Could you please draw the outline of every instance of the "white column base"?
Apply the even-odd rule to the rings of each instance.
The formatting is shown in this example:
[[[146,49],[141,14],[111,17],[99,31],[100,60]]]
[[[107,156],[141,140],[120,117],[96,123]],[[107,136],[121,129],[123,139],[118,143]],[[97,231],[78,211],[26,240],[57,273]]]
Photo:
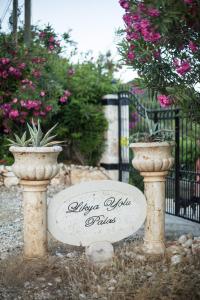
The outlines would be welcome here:
[[[165,178],[167,174],[167,170],[163,172],[141,172],[141,175],[144,176],[145,194],[147,201],[147,216],[145,226],[144,247],[144,251],[149,254],[158,254],[163,255],[165,252]]]
[[[41,258],[47,255],[47,207],[46,194],[47,186],[50,182],[48,180],[40,181],[33,181],[21,180],[20,183],[23,189],[23,198],[24,220],[24,258],[28,259]]]

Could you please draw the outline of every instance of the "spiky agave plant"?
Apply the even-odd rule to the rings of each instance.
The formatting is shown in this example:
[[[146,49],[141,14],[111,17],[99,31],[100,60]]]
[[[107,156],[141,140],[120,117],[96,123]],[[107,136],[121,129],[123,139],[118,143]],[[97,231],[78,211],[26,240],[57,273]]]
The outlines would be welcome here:
[[[138,132],[130,136],[130,142],[157,142],[170,141],[174,140],[174,132],[175,131],[164,128],[158,128],[158,124],[149,119],[147,112],[146,110],[145,113],[145,121],[147,125],[148,131],[146,132]]]
[[[27,135],[26,131],[25,131],[22,136],[21,138],[16,134],[14,134],[15,140],[7,139],[9,143],[9,146],[14,146],[27,147],[29,144],[31,140],[32,139],[27,139]]]
[[[52,145],[63,143],[63,141],[53,141],[53,139],[58,135],[51,135],[51,134],[58,124],[56,124],[51,128],[50,128],[46,134],[43,133],[41,128],[40,121],[38,118],[37,127],[35,124],[32,119],[32,127],[31,125],[27,123],[28,130],[30,135],[30,138],[26,140],[26,133],[25,131],[21,138],[15,134],[15,140],[8,139],[8,140],[12,146],[27,147],[43,147],[54,146]]]

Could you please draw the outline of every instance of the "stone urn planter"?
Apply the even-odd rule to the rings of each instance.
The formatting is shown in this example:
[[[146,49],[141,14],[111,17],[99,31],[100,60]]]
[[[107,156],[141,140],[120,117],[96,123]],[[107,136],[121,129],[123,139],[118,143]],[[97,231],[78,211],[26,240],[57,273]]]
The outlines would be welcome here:
[[[144,178],[145,195],[147,200],[147,215],[145,227],[144,246],[144,252],[151,254],[165,254],[165,182],[168,171],[172,166],[174,162],[174,158],[172,156],[172,150],[175,142],[142,142],[140,143],[134,143],[130,144],[130,147],[134,153],[134,157],[132,161],[132,165],[136,170],[140,171],[140,173]]]
[[[27,258],[37,258],[45,256],[47,253],[47,208],[46,193],[49,182],[59,171],[57,160],[58,155],[62,150],[61,146],[43,147],[24,147],[12,146],[8,149],[12,152],[15,160],[12,169],[14,173],[20,180],[20,184],[23,190],[23,199],[24,221],[24,256]]]

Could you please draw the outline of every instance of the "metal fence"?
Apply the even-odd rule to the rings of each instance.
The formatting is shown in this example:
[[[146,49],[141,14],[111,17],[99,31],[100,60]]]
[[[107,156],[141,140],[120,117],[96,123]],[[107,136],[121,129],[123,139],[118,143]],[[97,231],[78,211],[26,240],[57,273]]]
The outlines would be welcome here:
[[[150,119],[156,123],[157,123],[158,128],[167,128],[173,130],[175,137],[175,146],[174,151],[175,163],[173,169],[169,172],[166,183],[166,212],[192,221],[200,223],[200,124],[187,116],[181,110],[176,108],[164,109],[161,110],[157,102],[148,103],[148,107],[143,99],[136,98],[132,93],[126,91],[118,92],[119,106],[119,179],[122,181],[126,181],[129,176],[129,182],[137,186],[141,189],[143,188],[142,179],[137,171],[133,169],[131,163],[132,157],[132,153],[129,151],[128,144],[129,135],[139,131],[145,131],[147,126],[145,119],[145,111],[146,111]]]

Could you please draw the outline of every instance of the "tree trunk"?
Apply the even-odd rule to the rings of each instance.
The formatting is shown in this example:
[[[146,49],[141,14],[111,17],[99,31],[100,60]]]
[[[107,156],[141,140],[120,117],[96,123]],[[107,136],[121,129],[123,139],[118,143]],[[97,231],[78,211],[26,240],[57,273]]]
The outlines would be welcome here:
[[[31,42],[31,0],[25,0],[25,13],[24,18],[25,16],[24,27],[24,42],[27,47],[29,47]]]
[[[18,17],[18,0],[13,0],[13,40],[16,47],[17,47],[17,33]]]

